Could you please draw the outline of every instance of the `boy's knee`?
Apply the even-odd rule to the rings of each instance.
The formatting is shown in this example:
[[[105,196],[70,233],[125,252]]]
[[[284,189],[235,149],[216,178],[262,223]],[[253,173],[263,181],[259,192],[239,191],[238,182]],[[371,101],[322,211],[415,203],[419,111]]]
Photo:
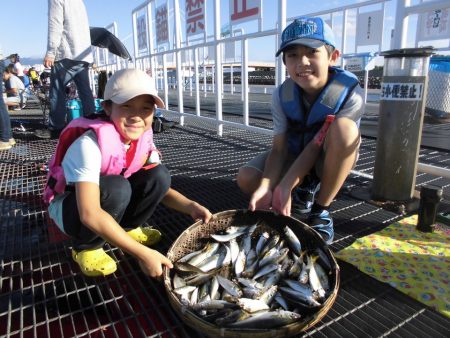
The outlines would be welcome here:
[[[325,144],[325,148],[329,149],[333,148],[341,150],[357,150],[359,146],[360,135],[357,125],[354,121],[347,118],[338,118],[332,125],[329,130]]]
[[[255,169],[248,167],[241,167],[238,172],[237,179],[236,177],[238,187],[242,190],[241,191],[248,195],[250,195],[255,191],[258,179],[255,176]]]

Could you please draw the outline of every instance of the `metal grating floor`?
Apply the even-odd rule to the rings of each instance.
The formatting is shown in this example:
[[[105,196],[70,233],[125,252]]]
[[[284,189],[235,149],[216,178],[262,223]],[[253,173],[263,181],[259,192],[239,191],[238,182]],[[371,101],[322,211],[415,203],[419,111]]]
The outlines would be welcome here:
[[[133,258],[110,246],[108,252],[119,262],[117,273],[105,278],[91,278],[83,276],[70,256],[70,242],[49,221],[40,197],[46,174],[39,167],[50,158],[56,142],[35,139],[31,132],[38,124],[31,117],[22,116],[14,121],[15,135],[18,145],[10,150],[0,152],[0,336],[15,337],[197,337],[202,335],[185,325],[171,308],[162,283],[143,275]],[[215,136],[214,128],[206,123],[192,122],[186,119],[186,125],[156,135],[155,140],[172,175],[173,187],[209,207],[212,212],[247,207],[247,199],[239,191],[234,180],[238,168],[257,152],[266,149],[270,142],[270,137],[224,128],[224,137]],[[385,284],[377,281],[348,264],[341,262],[341,285],[337,300],[323,320],[303,335],[314,337],[450,337],[449,319]],[[383,228],[402,216],[350,196],[354,187],[370,187],[370,182],[359,176],[351,176],[332,206],[336,235],[332,250],[339,250],[349,245],[357,238]],[[192,221],[187,217],[159,206],[150,222],[163,233],[163,239],[156,249],[166,253],[171,244]],[[372,174],[376,141],[364,137],[360,157],[356,170]],[[450,159],[450,153],[429,149],[421,149],[420,162],[448,167]],[[418,185],[432,182],[443,187],[446,198],[440,207],[449,208],[450,180],[419,174],[417,180]],[[20,125],[26,126],[27,132],[16,127]]]

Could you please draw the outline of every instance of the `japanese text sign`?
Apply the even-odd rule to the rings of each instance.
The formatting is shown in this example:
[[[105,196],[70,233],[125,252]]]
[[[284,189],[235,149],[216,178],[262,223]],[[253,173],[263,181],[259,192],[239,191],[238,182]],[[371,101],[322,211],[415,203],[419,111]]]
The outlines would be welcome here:
[[[204,34],[205,30],[205,0],[186,0],[186,6],[185,10],[186,16],[186,32],[187,36],[190,36],[200,34]]]
[[[390,101],[388,100],[405,101],[419,101],[423,99],[424,83],[384,83],[382,84],[380,100]]]
[[[168,14],[167,3],[164,4],[156,8],[155,18],[156,32],[156,41],[157,45],[165,43],[169,41],[168,36],[169,35],[168,30]]]
[[[230,0],[230,10],[231,16],[230,21],[232,25],[235,24],[247,21],[259,19],[261,15],[261,0]]]

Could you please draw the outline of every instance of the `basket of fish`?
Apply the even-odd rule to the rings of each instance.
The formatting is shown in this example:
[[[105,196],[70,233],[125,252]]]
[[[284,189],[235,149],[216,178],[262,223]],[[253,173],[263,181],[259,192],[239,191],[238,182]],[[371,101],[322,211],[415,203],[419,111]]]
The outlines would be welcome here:
[[[295,335],[313,326],[327,313],[336,299],[339,286],[339,268],[333,255],[319,234],[307,225],[291,217],[278,215],[268,211],[229,210],[217,213],[209,223],[196,222],[180,235],[169,250],[167,256],[174,264],[174,268],[164,270],[164,284],[171,305],[186,324],[202,333],[212,337],[283,337]]]

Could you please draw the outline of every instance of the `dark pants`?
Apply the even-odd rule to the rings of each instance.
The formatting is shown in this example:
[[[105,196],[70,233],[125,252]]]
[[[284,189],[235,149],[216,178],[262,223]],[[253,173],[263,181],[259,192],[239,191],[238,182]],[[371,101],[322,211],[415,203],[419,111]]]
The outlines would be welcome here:
[[[144,224],[151,216],[162,199],[166,194],[170,186],[171,178],[168,170],[164,165],[160,165],[149,170],[141,170],[132,175],[128,179],[118,175],[104,176],[100,178],[100,202],[102,209],[109,213],[123,228],[127,230],[132,229]],[[70,194],[64,199],[63,206],[63,215],[64,231],[74,239],[74,249],[77,251],[88,249],[101,248],[106,241],[81,223],[76,202],[76,192]]]
[[[49,125],[49,129],[54,130],[60,130],[64,128],[66,124],[66,117],[67,113],[66,102],[66,85],[73,80],[77,88],[78,94],[82,104],[84,116],[95,113],[95,104],[92,92],[90,87],[89,74],[89,64],[86,62],[70,60],[71,59],[62,59],[62,60],[55,62],[51,70],[50,81],[51,86],[50,91],[50,102]]]
[[[3,87],[1,83],[0,84],[0,141],[4,142],[8,142],[10,138],[12,138],[11,126],[10,117],[5,105],[5,103],[3,97]],[[3,69],[0,64],[0,75],[4,74],[3,73]]]

